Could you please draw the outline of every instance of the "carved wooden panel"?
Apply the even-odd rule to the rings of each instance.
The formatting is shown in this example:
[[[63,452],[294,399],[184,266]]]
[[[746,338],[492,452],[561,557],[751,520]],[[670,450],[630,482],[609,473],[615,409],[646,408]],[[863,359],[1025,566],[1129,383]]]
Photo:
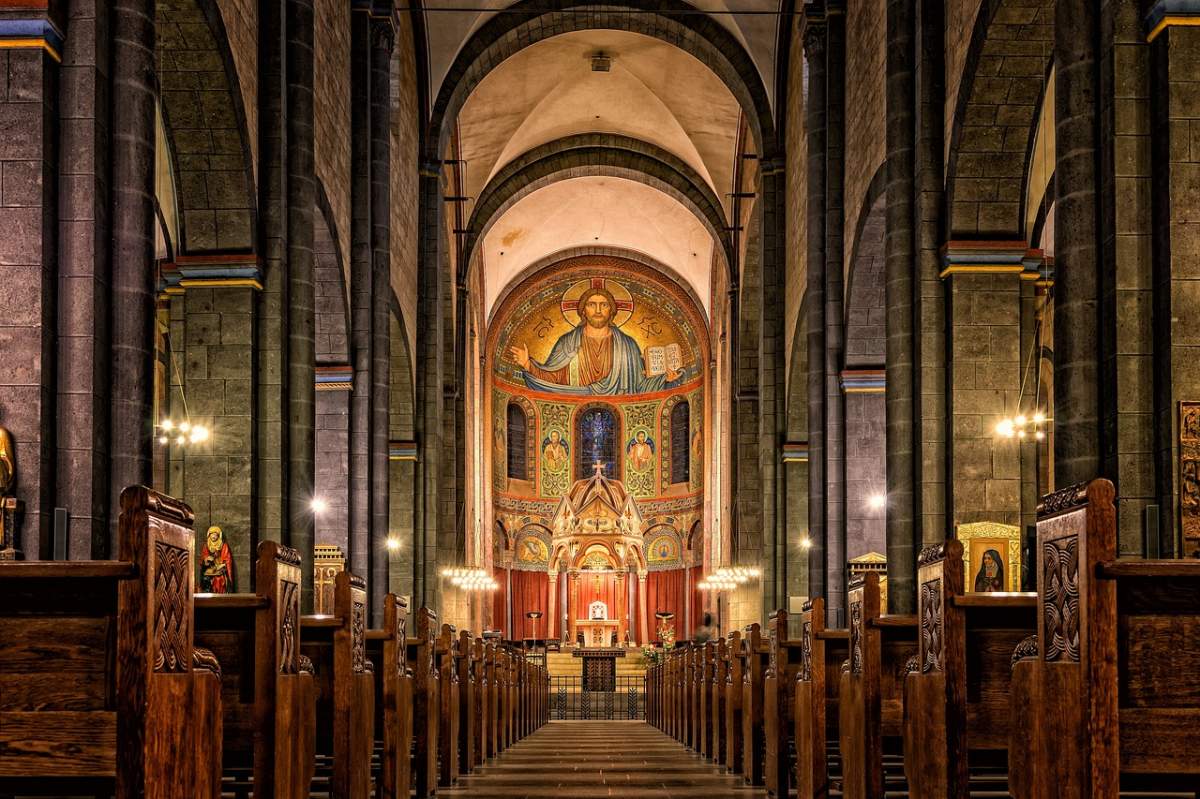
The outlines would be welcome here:
[[[1078,564],[1078,539],[1075,535],[1061,538],[1044,540],[1042,548],[1042,602],[1045,639],[1045,660],[1051,662],[1065,660],[1078,663],[1080,659]],[[1074,513],[1042,524],[1053,526],[1081,523]]]
[[[365,638],[366,625],[365,621],[366,609],[365,602],[353,601],[351,608],[351,620],[352,668],[355,673],[363,673],[366,669]]]
[[[154,671],[161,673],[181,673],[190,670],[191,658],[189,653],[191,614],[188,599],[189,582],[191,577],[191,563],[189,550],[159,540],[155,542],[155,598]]]
[[[860,591],[855,599],[850,602],[850,669],[853,674],[861,674],[863,670],[863,653],[862,649],[863,629],[863,605],[862,594]]]
[[[1195,546],[1200,543],[1200,402],[1181,402],[1179,411],[1180,515],[1182,535],[1190,553]]]
[[[395,669],[402,677],[407,671],[406,656],[407,644],[407,607],[397,605],[396,620],[395,619],[396,656]]]
[[[941,578],[939,577],[922,583],[920,603],[921,609],[920,626],[921,630],[923,658],[921,665],[921,673],[941,672],[943,668],[943,618]]]
[[[280,603],[282,616],[279,627],[278,658],[278,669],[281,674],[297,674],[298,665],[296,659],[297,653],[295,644],[297,627],[299,616],[299,583],[282,579],[280,583]]]
[[[800,657],[800,680],[809,681],[812,679],[813,654],[812,643],[813,633],[811,620],[805,620],[802,626]]]

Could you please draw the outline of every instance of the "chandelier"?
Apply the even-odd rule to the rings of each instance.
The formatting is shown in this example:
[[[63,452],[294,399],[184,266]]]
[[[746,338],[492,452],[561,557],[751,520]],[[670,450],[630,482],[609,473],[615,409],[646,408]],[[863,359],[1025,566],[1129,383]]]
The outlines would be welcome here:
[[[722,567],[715,572],[707,576],[696,585],[698,590],[708,590],[725,591],[732,590],[753,580],[761,577],[761,570],[757,568],[729,567]]]
[[[1020,407],[1021,400],[1025,395],[1026,383],[1037,367],[1035,361],[1036,355],[1043,350],[1043,315],[1048,307],[1049,295],[1043,301],[1038,317],[1029,355],[1023,371],[1017,402],[1017,412],[1000,418],[994,427],[995,435],[1000,438],[1023,440],[1031,438],[1039,442],[1044,441],[1052,420],[1042,408],[1042,399],[1040,395],[1041,381],[1035,377],[1031,409],[1023,412]]]
[[[444,569],[441,573],[442,577],[448,578],[453,586],[468,592],[493,591],[498,589],[499,585],[493,578],[489,572],[483,569],[473,569],[456,567]]]

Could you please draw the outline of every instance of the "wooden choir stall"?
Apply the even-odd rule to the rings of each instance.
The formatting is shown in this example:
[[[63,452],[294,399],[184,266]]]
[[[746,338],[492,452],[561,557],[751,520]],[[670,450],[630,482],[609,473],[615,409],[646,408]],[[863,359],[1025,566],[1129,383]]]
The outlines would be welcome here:
[[[428,608],[412,610],[404,597],[385,596],[382,630],[368,629],[366,583],[344,569],[335,575],[327,614],[301,615],[301,554],[271,541],[259,544],[253,593],[193,595],[193,514],[185,503],[141,486],[122,492],[117,559],[110,561],[0,561],[0,795],[115,796],[124,799],[220,798],[303,799],[319,794],[349,799],[431,797],[548,721],[548,677],[515,643],[481,639],[437,622]]]

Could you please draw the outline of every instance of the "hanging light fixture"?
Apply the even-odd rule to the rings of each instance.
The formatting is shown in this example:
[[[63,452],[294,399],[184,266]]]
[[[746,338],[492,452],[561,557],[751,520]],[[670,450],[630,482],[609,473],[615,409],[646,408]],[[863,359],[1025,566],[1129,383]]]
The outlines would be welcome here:
[[[761,570],[757,568],[731,567],[723,567],[702,579],[696,586],[698,590],[708,590],[725,591],[732,590],[753,580],[761,578]]]
[[[1049,294],[1042,303],[1026,367],[1023,371],[1016,412],[998,419],[994,429],[995,435],[1000,438],[1022,440],[1030,438],[1039,442],[1044,441],[1053,420],[1042,407],[1042,400],[1040,396],[1041,380],[1035,380],[1032,407],[1022,410],[1020,406],[1021,400],[1025,395],[1026,384],[1035,367],[1034,358],[1042,349],[1043,324],[1042,319],[1049,303]]]
[[[498,589],[499,585],[494,579],[489,572],[483,569],[474,569],[461,567],[445,568],[441,573],[442,577],[448,578],[452,585],[462,590],[470,592],[493,591]]]
[[[203,443],[210,438],[210,431],[206,426],[192,423],[188,409],[187,404],[184,382],[181,377],[179,385],[179,390],[183,413],[183,418],[179,420],[174,419],[169,416],[158,422],[155,426],[157,433],[157,441],[160,445],[167,446],[173,443],[178,446],[195,445]],[[170,362],[172,371],[177,375],[179,374],[175,354],[172,350],[170,354]]]

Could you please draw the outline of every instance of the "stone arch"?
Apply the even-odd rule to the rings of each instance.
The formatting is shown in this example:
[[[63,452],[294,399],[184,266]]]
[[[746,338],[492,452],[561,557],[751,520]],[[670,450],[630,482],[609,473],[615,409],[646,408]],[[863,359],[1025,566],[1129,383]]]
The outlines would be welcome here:
[[[318,180],[316,189],[317,205],[314,221],[316,360],[318,364],[346,364],[349,360],[350,314],[346,276],[335,220],[323,187]]]
[[[795,441],[808,440],[808,393],[807,378],[808,362],[807,339],[807,309],[808,295],[806,290],[800,300],[800,310],[794,331],[790,366],[788,371],[786,405],[788,439]]]
[[[251,252],[255,250],[256,204],[252,159],[245,111],[225,27],[213,0],[164,0],[156,5],[156,55],[161,111],[172,158],[179,205],[179,253],[186,254],[209,252]]]
[[[429,131],[425,139],[426,157],[430,162],[438,162],[447,148],[453,121],[474,88],[497,65],[520,50],[554,36],[581,30],[611,29],[643,34],[667,42],[696,57],[721,79],[744,110],[762,154],[773,154],[777,147],[774,119],[766,88],[751,56],[731,32],[709,16],[695,13],[695,7],[680,0],[613,0],[602,5],[586,0],[521,0],[483,23],[462,46],[442,82],[432,108]]]
[[[947,169],[947,198],[949,239],[1014,239],[1022,236],[1025,174],[1053,48],[1054,30],[1054,0],[984,0],[973,32],[955,105]]]
[[[845,364],[846,368],[861,367],[882,367],[885,361],[886,347],[885,328],[886,314],[885,287],[886,165],[878,170],[866,194],[847,268],[845,312]]]
[[[584,176],[602,176],[622,178],[652,187],[674,199],[694,214],[712,236],[728,267],[735,262],[732,243],[727,230],[720,200],[693,168],[663,148],[630,137],[593,133],[570,136],[542,145],[524,153],[501,169],[482,191],[472,213],[459,264],[461,281],[470,267],[475,251],[494,222],[521,199],[539,189],[559,181]]]

